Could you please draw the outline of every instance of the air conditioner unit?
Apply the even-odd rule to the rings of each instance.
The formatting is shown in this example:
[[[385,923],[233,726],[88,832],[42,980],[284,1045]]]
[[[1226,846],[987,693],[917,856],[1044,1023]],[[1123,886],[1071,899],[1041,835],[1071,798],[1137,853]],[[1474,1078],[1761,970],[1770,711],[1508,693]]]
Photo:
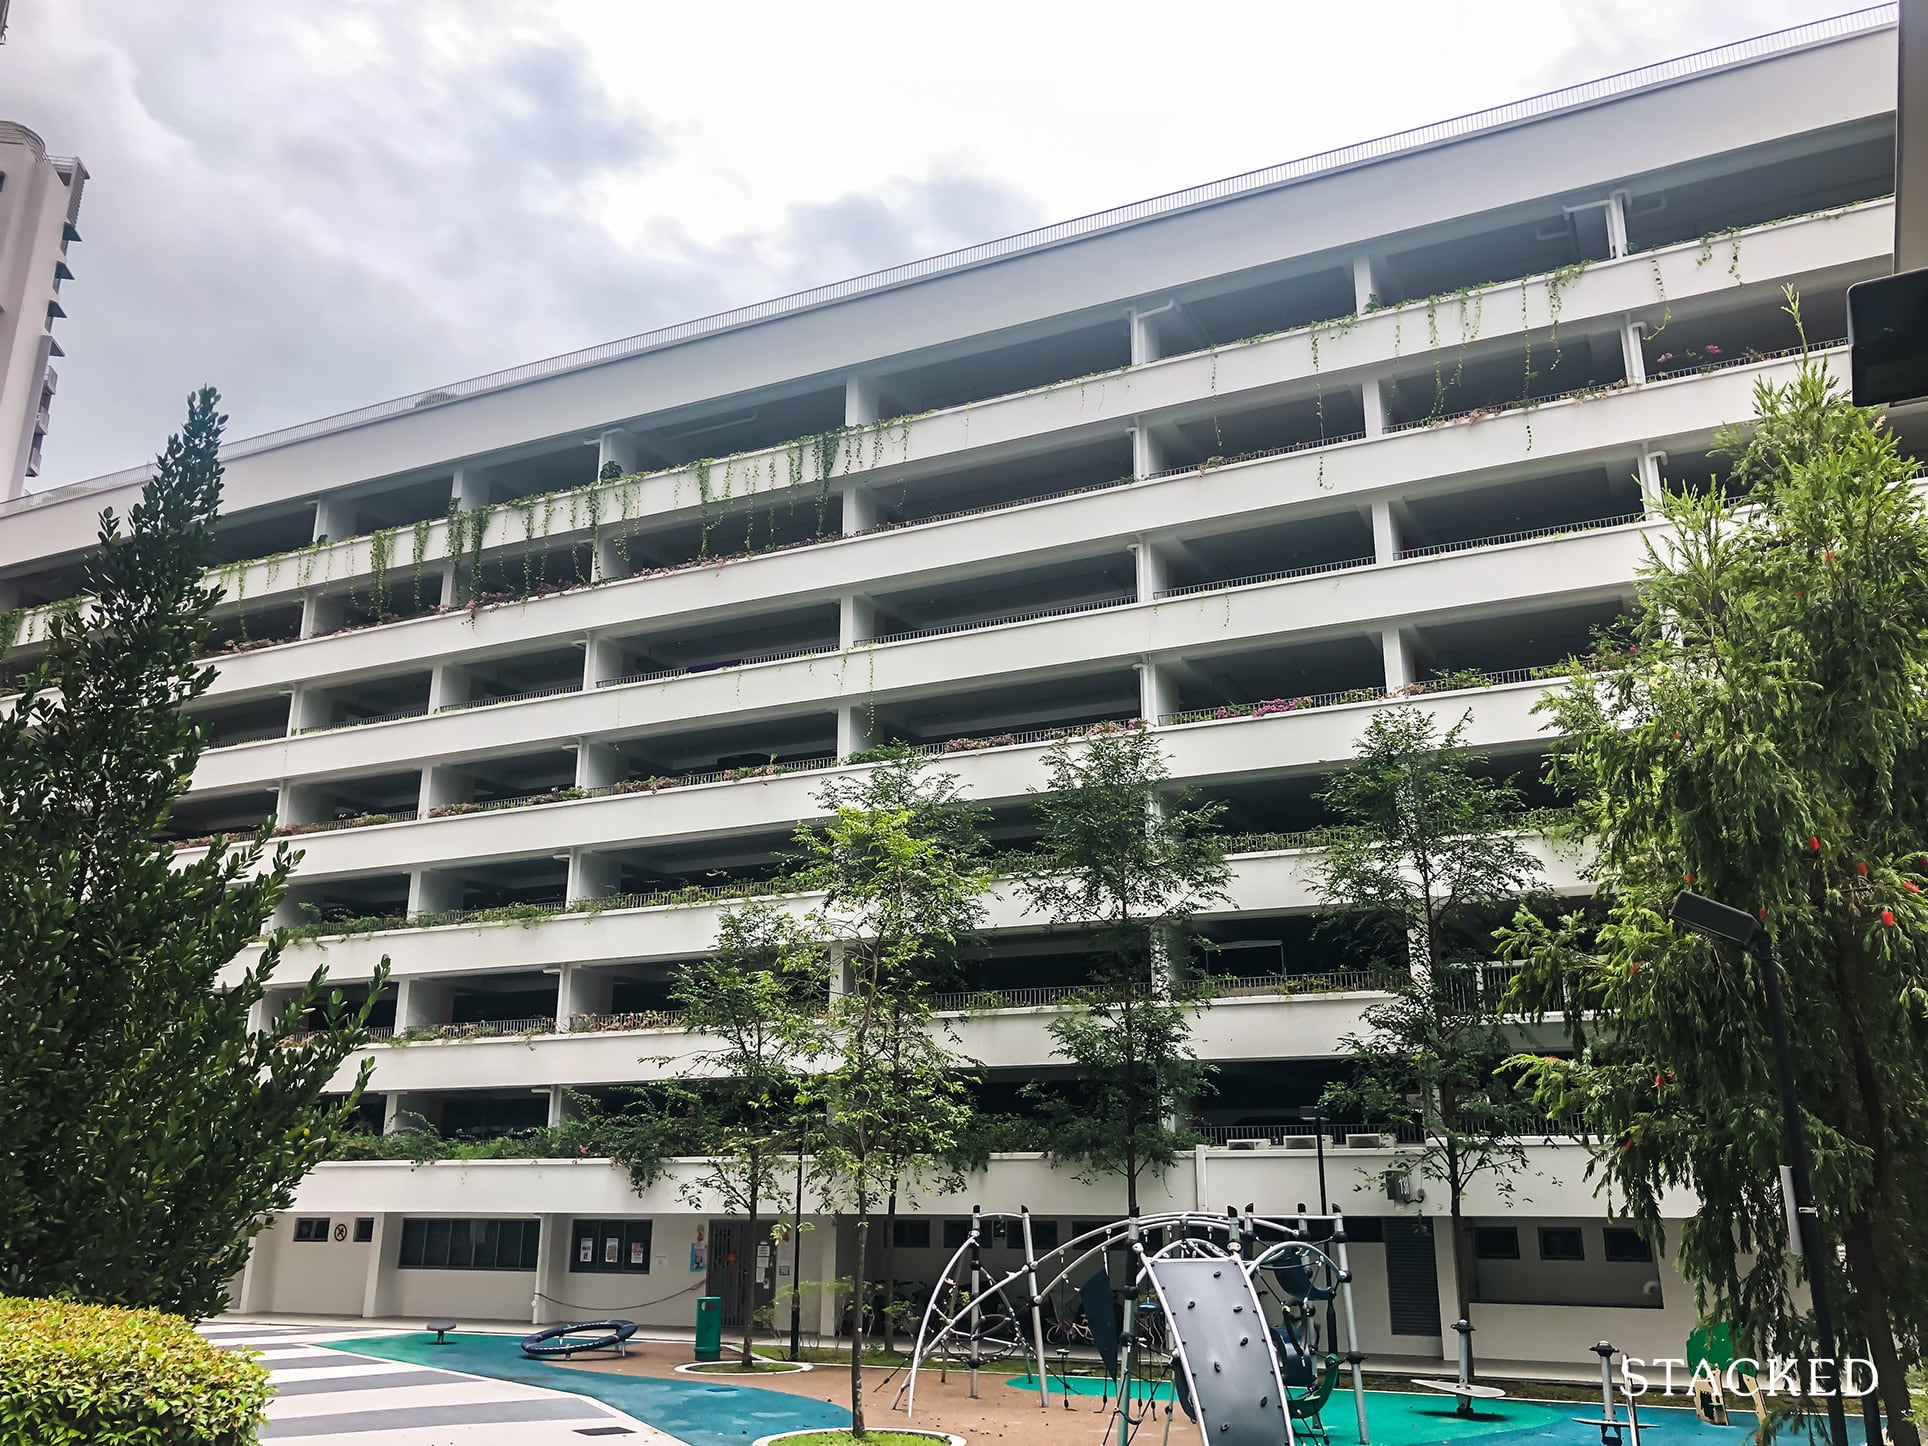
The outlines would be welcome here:
[[[1284,1137],[1282,1144],[1287,1151],[1314,1152],[1318,1147],[1319,1142],[1316,1136],[1298,1135]]]
[[[1383,1149],[1385,1144],[1384,1135],[1377,1133],[1348,1133],[1345,1138],[1345,1147],[1351,1149],[1374,1150]]]

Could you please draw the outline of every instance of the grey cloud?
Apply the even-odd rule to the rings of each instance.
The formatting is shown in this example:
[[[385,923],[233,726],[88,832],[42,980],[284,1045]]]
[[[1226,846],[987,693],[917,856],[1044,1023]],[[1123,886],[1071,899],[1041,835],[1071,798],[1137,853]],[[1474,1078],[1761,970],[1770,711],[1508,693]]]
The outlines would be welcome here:
[[[50,482],[73,480],[144,460],[177,423],[186,391],[207,380],[221,388],[237,434],[258,432],[1006,233],[1036,219],[1013,190],[989,179],[950,174],[794,207],[772,233],[701,244],[664,217],[641,238],[614,237],[578,209],[580,188],[607,178],[643,185],[668,146],[649,122],[605,92],[579,52],[533,41],[496,60],[456,63],[432,45],[423,8],[351,3],[341,8],[369,34],[369,52],[319,66],[295,29],[306,9],[246,0],[159,7],[128,0],[71,0],[19,10],[0,61],[0,106],[42,134],[54,152],[81,154],[92,171],[59,335],[68,352],[47,451]]]

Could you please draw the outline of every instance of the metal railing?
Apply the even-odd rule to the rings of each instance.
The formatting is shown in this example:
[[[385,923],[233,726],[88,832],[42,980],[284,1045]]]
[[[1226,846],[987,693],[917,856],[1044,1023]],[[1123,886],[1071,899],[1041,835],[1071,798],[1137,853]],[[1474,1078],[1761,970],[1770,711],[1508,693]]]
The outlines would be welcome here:
[[[301,736],[309,734],[339,730],[382,723],[429,716],[429,706],[425,703],[419,706],[387,713],[360,717],[295,730],[291,736]]]
[[[1290,569],[1158,590],[1154,596],[1160,600],[1299,578],[1372,566],[1377,561],[1373,556],[1311,565]]]
[[[1120,595],[1115,597],[1074,604],[1066,604],[978,620],[972,620],[884,634],[857,642],[853,647],[877,645],[970,632],[1008,625],[1104,610],[1136,604],[1136,595]]]
[[[1329,693],[1268,700],[1253,704],[1227,704],[1160,715],[1157,723],[1162,727],[1209,721],[1239,721],[1352,704],[1385,702],[1449,691],[1469,691],[1537,680],[1555,682],[1564,674],[1555,666],[1498,670],[1479,670],[1477,680],[1464,675],[1407,684],[1396,690],[1364,688]]]
[[[439,714],[481,708],[583,691],[581,681],[555,684],[508,693],[445,703],[433,710]]]
[[[607,688],[731,670],[744,667],[835,653],[838,649],[820,646],[810,646],[752,655],[710,663],[675,667],[598,681],[597,688]]]
[[[1032,251],[1476,134],[1508,127],[1707,72],[1888,27],[1894,23],[1895,6],[1886,4],[1756,37],[1304,157],[799,292],[465,380],[230,443],[221,452],[228,461],[409,412],[628,357],[921,280],[968,269]],[[76,496],[147,479],[153,472],[148,464],[0,506],[0,516],[50,496]]]
[[[1400,549],[1398,557],[1403,560],[1496,546],[1500,546],[1545,538],[1603,530],[1641,523],[1649,520],[1644,513],[1635,512],[1603,518],[1559,524],[1465,540]]]
[[[1326,435],[1289,444],[1207,459],[1203,462],[1168,468],[1146,474],[1144,480],[1162,480],[1191,475],[1201,475],[1239,464],[1291,455],[1366,439],[1369,433],[1360,430]]]
[[[575,1013],[568,1018],[567,1033],[582,1033],[629,1032],[680,1027],[681,1010],[666,1008],[658,1010],[593,1013]]]

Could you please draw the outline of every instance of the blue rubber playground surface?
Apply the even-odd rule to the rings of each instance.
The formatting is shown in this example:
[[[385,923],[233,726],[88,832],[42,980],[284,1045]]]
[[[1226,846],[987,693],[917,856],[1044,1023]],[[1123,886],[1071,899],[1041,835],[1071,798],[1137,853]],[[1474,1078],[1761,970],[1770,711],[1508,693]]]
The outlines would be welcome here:
[[[451,1333],[442,1347],[423,1336],[399,1335],[330,1342],[331,1347],[359,1355],[426,1365],[577,1394],[598,1400],[695,1446],[740,1446],[761,1436],[788,1431],[848,1427],[849,1410],[808,1398],[708,1379],[670,1380],[584,1371],[524,1357],[514,1336]]]

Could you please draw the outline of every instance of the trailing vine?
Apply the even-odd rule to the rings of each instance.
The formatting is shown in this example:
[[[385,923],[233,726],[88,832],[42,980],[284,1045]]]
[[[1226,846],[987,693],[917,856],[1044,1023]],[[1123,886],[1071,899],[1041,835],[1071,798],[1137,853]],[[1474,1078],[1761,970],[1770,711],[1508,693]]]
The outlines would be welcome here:
[[[412,556],[411,560],[414,607],[419,613],[425,606],[422,587],[425,560],[431,527],[430,519],[423,518],[412,525]]]
[[[370,607],[375,620],[379,621],[388,615],[390,598],[389,574],[397,528],[378,528],[370,537]]]

